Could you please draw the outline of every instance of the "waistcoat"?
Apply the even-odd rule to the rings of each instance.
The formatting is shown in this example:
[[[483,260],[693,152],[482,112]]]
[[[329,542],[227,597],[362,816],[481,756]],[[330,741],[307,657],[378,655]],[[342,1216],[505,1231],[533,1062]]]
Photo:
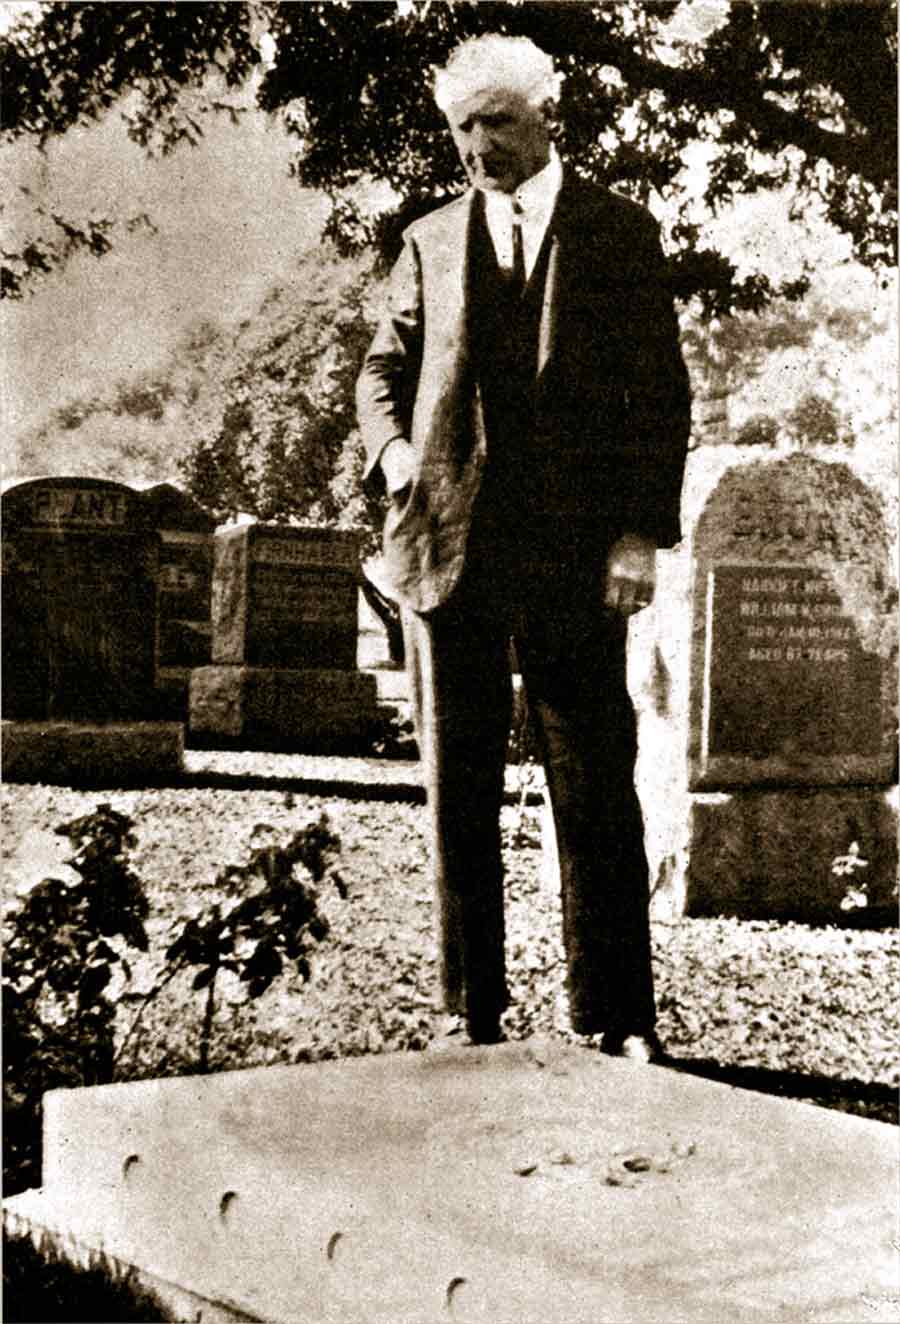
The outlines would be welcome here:
[[[541,454],[534,454],[536,379],[539,333],[546,281],[550,240],[549,228],[524,293],[517,289],[511,274],[500,271],[481,204],[476,213],[470,257],[471,322],[469,332],[472,359],[482,396],[488,445],[488,478],[502,470],[505,479],[521,478],[524,464],[541,465]]]
[[[492,596],[506,603],[526,582],[534,563],[547,560],[547,543],[555,546],[558,523],[546,511],[547,471],[559,459],[536,430],[536,391],[539,336],[551,240],[549,227],[524,293],[516,287],[513,276],[500,270],[481,204],[474,216],[469,258],[470,320],[468,330],[471,361],[481,394],[487,445],[486,463],[472,521],[467,557],[471,578],[483,584]]]

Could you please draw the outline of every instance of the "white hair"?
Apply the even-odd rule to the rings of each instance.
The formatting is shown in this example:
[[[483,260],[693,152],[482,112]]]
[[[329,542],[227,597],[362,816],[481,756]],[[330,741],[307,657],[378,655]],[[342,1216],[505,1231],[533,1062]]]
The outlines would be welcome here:
[[[480,92],[500,90],[518,92],[533,106],[558,101],[563,75],[555,73],[552,58],[528,38],[508,36],[493,33],[469,39],[457,47],[451,54],[445,66],[435,71],[434,94],[437,105],[444,112],[455,103],[463,101]]]

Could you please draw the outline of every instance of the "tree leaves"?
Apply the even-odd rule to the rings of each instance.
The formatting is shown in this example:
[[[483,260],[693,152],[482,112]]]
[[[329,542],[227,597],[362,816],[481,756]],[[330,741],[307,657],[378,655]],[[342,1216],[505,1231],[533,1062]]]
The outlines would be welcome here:
[[[283,972],[285,957],[291,962],[301,980],[310,978],[309,950],[328,936],[330,926],[319,910],[315,886],[325,879],[341,846],[325,814],[293,833],[284,845],[279,845],[267,824],[257,823],[252,830],[249,856],[245,864],[226,864],[220,869],[215,885],[235,899],[229,904],[214,902],[205,913],[188,918],[164,954],[168,970],[156,987],[160,989],[181,966],[200,966],[190,985],[194,991],[208,990],[208,997],[200,1044],[201,1069],[207,1064],[214,1013],[216,979],[223,969],[236,976],[252,1001],[261,996]]]
[[[432,100],[426,70],[443,59],[459,38],[489,29],[528,35],[553,55],[569,76],[561,103],[560,147],[590,175],[641,197],[651,185],[662,197],[679,197],[683,147],[692,141],[723,142],[723,166],[711,176],[706,202],[717,207],[737,195],[791,180],[804,190],[834,200],[834,221],[853,235],[861,259],[878,263],[895,251],[893,235],[870,198],[868,227],[857,201],[868,189],[885,197],[890,212],[896,204],[896,92],[889,3],[855,6],[812,4],[804,7],[804,22],[795,25],[795,9],[781,4],[733,5],[723,23],[692,50],[666,44],[667,7],[642,4],[560,6],[549,2],[524,5],[424,6],[405,20],[383,17],[376,28],[366,26],[363,6],[309,5],[279,8],[274,28],[280,56],[263,81],[260,100],[267,108],[286,107],[297,95],[303,99],[303,150],[296,167],[300,181],[332,193],[338,206],[347,206],[345,191],[363,175],[386,180],[408,203],[425,195],[443,196],[460,182],[459,168]],[[849,86],[843,55],[856,44],[855,16],[863,23],[862,45],[871,55],[872,90],[863,96]],[[355,222],[352,212],[336,216],[335,233],[351,233]]]
[[[114,1006],[107,992],[117,965],[129,979],[131,969],[111,939],[146,951],[148,940],[144,922],[150,907],[141,882],[129,866],[129,853],[135,842],[132,820],[103,803],[92,812],[57,827],[55,832],[68,837],[74,851],[68,863],[78,877],[70,882],[48,877],[32,889],[9,918],[10,934],[5,951],[3,978],[6,1074],[18,1112],[15,1146],[16,1163],[29,1171],[39,1151],[40,1097],[45,1090],[59,1086],[95,1084],[112,1078]]]
[[[356,425],[352,391],[372,332],[363,307],[371,282],[372,261],[366,257],[341,262],[333,248],[323,245],[302,255],[295,275],[270,289],[252,318],[233,336],[223,337],[220,356],[205,351],[202,389],[210,401],[209,420],[181,464],[187,486],[196,499],[223,519],[242,511],[271,522],[301,519],[308,523],[357,525],[379,523],[375,506],[361,495],[362,452]]]
[[[239,86],[259,62],[258,37],[264,30],[271,56],[258,88],[258,106],[279,115],[299,146],[292,170],[302,184],[326,192],[334,202],[330,231],[349,251],[374,237],[350,191],[369,179],[390,185],[404,211],[454,191],[462,181],[454,150],[431,95],[429,71],[464,37],[492,29],[530,37],[551,54],[568,77],[561,99],[560,146],[586,174],[645,200],[651,189],[685,215],[684,149],[692,143],[716,144],[721,157],[711,174],[704,201],[712,209],[740,195],[790,182],[809,205],[820,198],[834,223],[852,238],[859,260],[875,267],[896,260],[896,11],[893,1],[732,4],[719,21],[687,40],[668,28],[678,6],[626,0],[613,4],[508,3],[399,5],[384,3],[254,4],[53,4],[13,26],[0,45],[6,136],[30,136],[39,143],[102,116],[130,93],[126,117],[130,136],[148,154],[167,154],[203,137],[202,112],[239,113],[209,78],[211,69],[226,88]],[[14,298],[66,256],[35,235],[4,263],[4,293]],[[109,242],[99,227],[78,238],[90,248]],[[200,98],[199,114],[184,99],[186,88]]]
[[[171,3],[119,5],[66,3],[42,6],[38,20],[13,26],[0,45],[0,71],[4,88],[4,131],[8,136],[33,135],[42,144],[76,124],[98,119],[130,88],[139,88],[143,103],[130,119],[132,137],[143,147],[154,147],[157,132],[161,151],[185,136],[185,130],[172,116],[180,89],[202,82],[213,62],[231,87],[243,81],[260,57],[251,37],[249,6],[215,2],[186,6]]]

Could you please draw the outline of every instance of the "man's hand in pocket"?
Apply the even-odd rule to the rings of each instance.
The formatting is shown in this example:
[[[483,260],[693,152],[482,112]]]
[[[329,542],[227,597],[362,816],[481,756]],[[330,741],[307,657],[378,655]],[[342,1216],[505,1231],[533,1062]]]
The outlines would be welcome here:
[[[397,438],[388,443],[381,455],[380,464],[385,480],[386,490],[391,497],[395,497],[411,484],[415,471],[414,453],[410,444],[401,438]]]

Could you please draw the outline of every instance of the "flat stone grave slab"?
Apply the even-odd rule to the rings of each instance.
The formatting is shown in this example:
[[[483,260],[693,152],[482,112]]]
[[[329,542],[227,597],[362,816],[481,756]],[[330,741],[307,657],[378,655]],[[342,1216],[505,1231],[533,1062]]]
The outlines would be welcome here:
[[[6,1201],[7,1214],[18,1226],[52,1229],[210,1302],[278,1324],[417,1324],[421,1321],[475,1320],[501,1324],[712,1324],[779,1320],[837,1324],[891,1318],[899,1295],[895,1211],[897,1145],[894,1127],[557,1044],[534,1041],[480,1049],[444,1050],[53,1092],[45,1100],[44,1188]]]

